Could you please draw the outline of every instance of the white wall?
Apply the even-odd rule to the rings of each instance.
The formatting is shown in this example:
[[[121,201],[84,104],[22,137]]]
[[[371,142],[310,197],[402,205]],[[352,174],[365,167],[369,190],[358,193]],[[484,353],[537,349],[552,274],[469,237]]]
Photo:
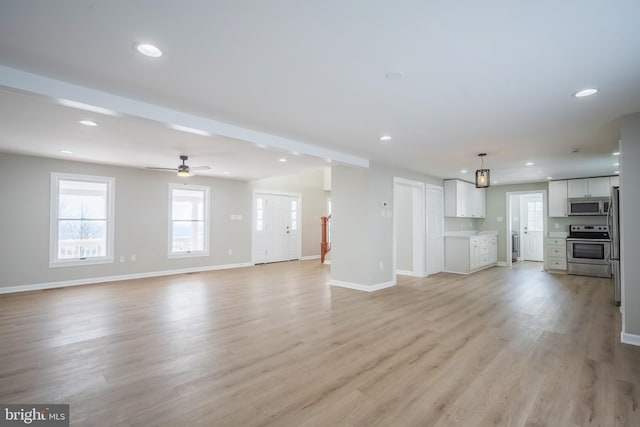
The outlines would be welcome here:
[[[635,344],[640,345],[640,264],[638,260],[640,252],[640,224],[638,220],[640,208],[640,112],[631,115],[625,116],[621,120],[620,162],[621,238],[621,273],[623,285],[622,307],[623,313],[623,323],[622,328],[623,340],[635,339]]]
[[[250,231],[251,191],[247,182],[201,177],[188,177],[187,182],[211,187],[211,228],[209,257],[167,259],[168,231],[168,183],[185,181],[174,174],[137,169],[0,153],[0,192],[2,199],[0,206],[0,250],[0,287],[78,280],[92,278],[224,265],[251,262],[251,236]],[[75,267],[49,268],[50,172],[72,173],[115,177],[115,263]],[[242,214],[243,220],[230,220],[230,214]],[[137,261],[131,261],[131,254],[136,254]],[[119,262],[120,256],[125,256],[126,262]]]
[[[302,257],[319,256],[321,240],[321,217],[327,215],[327,201],[331,193],[324,190],[324,169],[319,169],[314,171],[293,175],[251,181],[249,185],[253,190],[270,191],[277,191],[301,194],[302,198],[301,227]]]
[[[333,166],[332,171],[332,205],[333,209],[331,275],[332,281],[346,282],[367,287],[386,285],[392,283],[395,275],[393,271],[393,177],[442,186],[442,180],[414,172],[371,161],[369,169],[352,168],[343,166]],[[388,207],[383,208],[382,202],[387,202]]]

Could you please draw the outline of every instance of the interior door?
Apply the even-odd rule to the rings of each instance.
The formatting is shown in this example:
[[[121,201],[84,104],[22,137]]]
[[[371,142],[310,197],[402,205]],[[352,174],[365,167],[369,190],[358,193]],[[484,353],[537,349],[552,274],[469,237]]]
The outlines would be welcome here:
[[[254,232],[254,263],[264,263],[285,261],[299,258],[298,250],[299,222],[299,199],[295,196],[268,194],[256,194],[254,203],[255,209]]]
[[[543,234],[544,220],[543,199],[541,194],[521,195],[521,215],[522,237],[521,242],[522,254],[523,260],[536,261],[543,261]]]
[[[427,275],[435,274],[444,270],[444,254],[443,193],[443,187],[427,186],[426,191],[426,237],[427,235],[426,243],[426,271]]]

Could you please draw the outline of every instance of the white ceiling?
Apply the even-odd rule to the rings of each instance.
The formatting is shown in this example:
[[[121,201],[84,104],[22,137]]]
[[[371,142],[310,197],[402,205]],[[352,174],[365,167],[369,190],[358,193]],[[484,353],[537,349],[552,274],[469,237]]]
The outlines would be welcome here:
[[[62,2],[0,0],[0,65],[156,105],[299,142],[303,153],[317,154],[310,146],[392,164],[435,176],[469,178],[459,170],[479,168],[477,153],[486,152],[493,179],[503,184],[557,178],[612,174],[618,138],[617,117],[640,110],[640,3],[636,0],[505,1],[499,0],[448,2],[382,0],[302,2],[191,1],[187,3],[149,0],[96,2],[86,1]],[[260,171],[261,177],[281,171],[260,169],[278,155],[229,138],[188,136],[144,119],[103,117],[97,131],[108,134],[89,147],[80,159],[128,164],[177,164],[177,155],[186,149],[195,163],[209,164],[215,173],[221,151],[228,154],[229,164]],[[0,150],[30,150],[49,157],[68,138],[80,142],[88,129],[77,129],[75,118],[42,96],[13,104],[16,94],[0,93],[3,116],[12,110],[11,119],[1,118]],[[157,60],[140,56],[131,47],[136,42],[154,42],[165,54]],[[577,100],[571,94],[585,87],[599,87],[600,94]],[[319,167],[326,160],[298,156],[304,167]],[[402,80],[385,80],[386,73],[396,71],[405,73]],[[243,165],[241,159],[255,156],[259,166]],[[394,137],[388,144],[377,141],[384,133]],[[568,154],[572,148],[580,148],[579,154]],[[275,142],[272,147],[292,146]],[[63,126],[55,117],[71,123]]]

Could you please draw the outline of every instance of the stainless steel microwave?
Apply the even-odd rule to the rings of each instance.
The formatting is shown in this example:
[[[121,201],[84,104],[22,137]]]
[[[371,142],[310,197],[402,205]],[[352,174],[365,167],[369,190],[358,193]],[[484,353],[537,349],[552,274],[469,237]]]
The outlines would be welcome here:
[[[567,211],[569,216],[603,216],[607,215],[609,204],[609,197],[594,197],[592,198],[572,198],[568,199],[568,209]]]

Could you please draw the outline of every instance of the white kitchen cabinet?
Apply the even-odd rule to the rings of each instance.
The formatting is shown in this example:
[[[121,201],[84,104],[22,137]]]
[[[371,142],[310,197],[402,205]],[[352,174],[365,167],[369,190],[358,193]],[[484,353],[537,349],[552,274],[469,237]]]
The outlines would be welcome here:
[[[467,274],[497,264],[497,235],[478,235],[476,236],[445,236],[445,271],[449,272]]]
[[[598,177],[596,178],[588,178],[568,180],[568,197],[572,198],[606,197],[610,195],[610,177]]]
[[[452,217],[485,218],[485,189],[478,189],[472,184],[458,180],[444,180],[444,208],[445,217]]]
[[[471,198],[471,216],[477,218],[485,218],[485,210],[486,190],[483,188],[477,188],[473,185],[471,185],[471,189],[472,193]]]
[[[567,199],[568,195],[567,180],[562,180],[558,181],[549,181],[549,210],[548,217],[567,217]]]
[[[545,237],[545,249],[544,266],[545,270],[554,271],[566,271],[567,267],[566,244],[566,238],[558,237]]]

